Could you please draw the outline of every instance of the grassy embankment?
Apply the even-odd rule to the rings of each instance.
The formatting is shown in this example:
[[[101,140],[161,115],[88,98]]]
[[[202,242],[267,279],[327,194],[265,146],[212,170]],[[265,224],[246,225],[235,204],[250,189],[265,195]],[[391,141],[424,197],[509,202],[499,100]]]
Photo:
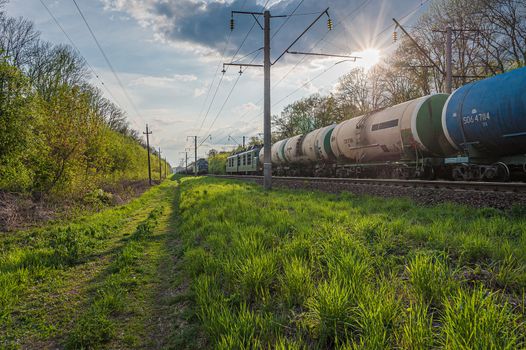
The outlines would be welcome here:
[[[81,218],[70,224],[57,224],[30,231],[10,233],[1,238],[0,269],[0,348],[22,348],[26,349],[61,348],[77,349],[106,347],[115,348],[153,348],[156,343],[165,342],[168,335],[157,323],[161,316],[168,327],[174,319],[163,315],[163,309],[171,298],[164,293],[171,291],[174,274],[169,273],[173,268],[177,247],[174,234],[175,214],[173,210],[176,182],[167,180],[126,205]]]
[[[265,193],[257,186],[245,183],[205,178],[197,179],[182,179],[180,207],[180,233],[183,239],[184,259],[182,265],[191,284],[195,311],[208,337],[208,345],[221,349],[262,348],[292,349],[307,347],[311,348],[372,349],[392,348],[419,349],[435,347],[449,349],[512,349],[524,347],[525,338],[524,289],[526,285],[526,222],[523,207],[509,213],[450,205],[424,208],[402,199],[397,200],[281,190]],[[187,346],[196,341],[187,338]]]

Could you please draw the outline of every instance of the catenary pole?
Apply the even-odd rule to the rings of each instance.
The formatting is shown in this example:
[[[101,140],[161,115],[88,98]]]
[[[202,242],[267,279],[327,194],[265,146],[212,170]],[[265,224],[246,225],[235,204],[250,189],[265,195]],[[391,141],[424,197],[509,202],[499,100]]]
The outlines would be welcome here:
[[[160,179],[160,183],[162,180],[162,169],[161,165],[162,167],[161,158],[161,149],[159,146],[158,153],[159,151],[158,157],[159,155],[159,163]]]
[[[146,124],[146,132],[144,132],[142,133],[146,135],[147,146],[148,160],[148,167],[149,183],[150,187],[152,185],[151,170],[150,150],[149,141],[149,135],[153,133],[152,132],[148,130],[148,124]]]
[[[267,191],[272,188],[272,175],[271,152],[271,115],[270,92],[270,70],[271,66],[270,57],[270,13],[267,9],[264,13],[264,88],[264,187]]]
[[[197,176],[197,171],[198,173],[197,166],[197,136],[194,136],[194,175]]]
[[[273,63],[271,63],[270,50],[270,19],[278,17],[289,17],[286,15],[278,15],[271,16],[270,11],[266,10],[264,12],[232,11],[232,15],[230,25],[232,31],[234,28],[234,20],[233,15],[238,14],[251,15],[256,21],[264,32],[264,44],[263,48],[264,56],[264,60],[263,65],[257,64],[252,64],[236,63],[232,62],[228,63],[223,63],[223,75],[226,71],[224,66],[239,66],[241,71],[243,67],[263,67],[264,71],[264,106],[263,110],[264,128],[264,159],[263,163],[264,177],[264,187],[267,191],[272,188],[272,175],[271,152],[271,125],[270,80],[271,66],[287,53],[290,48],[324,15],[329,17],[328,22],[329,31],[332,29],[332,21],[329,16],[327,8],[303,31]],[[256,16],[263,16],[264,20],[263,27]]]
[[[452,90],[452,29],[449,25],[446,29],[446,93],[451,94]]]

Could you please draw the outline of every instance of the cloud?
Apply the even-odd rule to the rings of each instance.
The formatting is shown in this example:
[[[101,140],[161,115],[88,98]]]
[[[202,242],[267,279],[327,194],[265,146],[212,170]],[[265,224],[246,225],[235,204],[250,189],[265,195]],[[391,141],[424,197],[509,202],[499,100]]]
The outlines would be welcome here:
[[[161,0],[102,0],[106,10],[124,12],[136,20],[141,26],[152,28],[156,39],[190,50],[200,51],[204,56],[215,55],[223,50],[228,42],[226,54],[230,55],[234,53],[250,29],[250,34],[238,57],[262,46],[262,32],[251,16],[235,15],[235,29],[231,32],[228,28],[232,10],[241,10],[263,12],[262,1],[252,0],[175,0],[171,1]],[[361,2],[345,0],[331,0],[329,12],[334,21],[334,31],[327,34],[326,18],[322,18],[293,48],[309,50],[319,43],[317,49],[324,47],[331,51],[349,51],[352,45],[354,50],[374,43],[374,37],[391,18],[382,15],[396,6],[396,13],[414,5],[408,4],[401,5],[379,0],[367,2],[365,6],[360,6]],[[294,17],[286,18],[273,18],[271,25],[273,38],[272,43],[274,57],[281,52],[312,22],[316,15],[325,9],[328,3],[313,2],[302,2]],[[269,2],[269,9],[273,15],[290,14],[296,9],[300,0],[277,0]],[[281,25],[286,22],[286,26],[281,31]]]
[[[193,75],[182,75],[177,74],[165,77],[151,76],[143,76],[135,79],[130,82],[130,86],[138,86],[159,87],[166,87],[175,84],[183,82],[183,83],[195,81],[197,80],[197,77]]]

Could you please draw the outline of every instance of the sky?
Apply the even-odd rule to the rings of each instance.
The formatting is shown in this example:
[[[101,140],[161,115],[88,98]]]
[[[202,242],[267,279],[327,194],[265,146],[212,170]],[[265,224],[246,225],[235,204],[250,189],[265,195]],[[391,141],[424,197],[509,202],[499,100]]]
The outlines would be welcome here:
[[[346,59],[285,54],[271,69],[271,113],[278,116],[286,105],[314,93],[327,94],[334,90],[340,76],[356,67],[369,67],[394,49],[392,41],[393,17],[408,25],[414,22],[433,0],[172,0],[76,0],[122,84],[114,76],[72,0],[11,0],[5,9],[10,16],[20,16],[33,20],[43,39],[56,44],[70,44],[42,3],[46,5],[98,76],[92,76],[92,83],[103,91],[104,95],[126,111],[131,126],[142,133],[147,123],[152,131],[151,146],[161,147],[161,151],[175,167],[184,156],[185,150],[189,149],[189,158],[193,158],[193,136],[198,135],[198,157],[204,157],[210,149],[230,150],[245,137],[255,136],[263,131],[262,101],[263,97],[263,69],[256,67],[243,68],[241,75],[238,67],[227,67],[224,74],[222,63],[232,62],[262,64],[263,32],[251,15],[235,15],[233,32],[229,27],[232,10],[260,12],[267,8],[273,16],[294,14],[288,17],[271,18],[271,56],[273,62],[326,8],[333,23],[333,31],[327,28],[327,16],[323,15],[290,50],[293,51],[362,56],[355,62]]]

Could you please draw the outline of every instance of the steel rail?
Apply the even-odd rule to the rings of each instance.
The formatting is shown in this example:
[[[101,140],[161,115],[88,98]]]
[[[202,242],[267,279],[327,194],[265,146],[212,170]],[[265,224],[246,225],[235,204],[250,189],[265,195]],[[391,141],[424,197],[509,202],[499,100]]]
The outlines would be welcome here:
[[[526,192],[526,183],[510,182],[485,182],[430,180],[411,180],[389,179],[342,178],[312,177],[290,177],[276,176],[272,177],[277,181],[323,183],[348,184],[403,187],[424,188],[446,189],[453,190],[492,192]],[[208,175],[213,177],[224,178],[254,180],[262,180],[264,176],[246,175]]]

